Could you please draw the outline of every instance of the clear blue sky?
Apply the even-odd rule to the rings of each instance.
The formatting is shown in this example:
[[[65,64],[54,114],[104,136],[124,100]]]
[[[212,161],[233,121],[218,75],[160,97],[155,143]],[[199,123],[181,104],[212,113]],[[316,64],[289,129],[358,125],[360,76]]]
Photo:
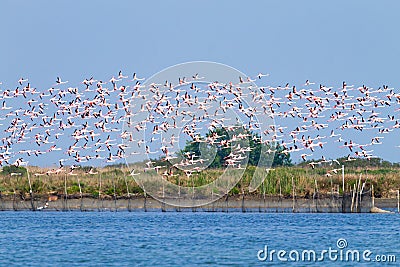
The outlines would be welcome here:
[[[250,74],[266,71],[272,74],[271,79],[277,82],[315,80],[327,83],[339,83],[343,81],[373,84],[388,83],[398,88],[398,64],[400,57],[398,12],[400,5],[398,1],[324,1],[78,1],[26,1],[10,0],[0,2],[1,52],[0,81],[18,80],[20,75],[27,76],[36,83],[50,84],[58,74],[70,80],[92,75],[108,77],[122,69],[128,72],[136,71],[147,77],[161,69],[177,63],[195,60],[208,60],[224,63]]]
[[[130,74],[136,72],[141,76],[148,77],[166,67],[186,61],[205,60],[227,64],[252,76],[260,72],[271,73],[269,80],[273,84],[304,83],[305,79],[338,87],[344,79],[350,84],[365,85],[376,87],[386,84],[396,88],[400,87],[398,76],[400,57],[398,12],[400,8],[400,1],[104,1],[30,1],[6,0],[0,2],[0,81],[5,85],[14,86],[20,77],[29,77],[31,83],[46,88],[53,85],[57,76],[75,83],[90,77],[108,79],[120,70]]]

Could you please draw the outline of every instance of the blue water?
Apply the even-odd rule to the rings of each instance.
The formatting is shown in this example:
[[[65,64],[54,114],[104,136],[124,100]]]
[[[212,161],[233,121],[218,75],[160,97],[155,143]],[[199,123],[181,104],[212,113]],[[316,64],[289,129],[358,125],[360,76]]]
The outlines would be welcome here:
[[[267,245],[269,250],[314,250],[319,251],[330,248],[337,248],[336,241],[340,238],[345,238],[348,244],[347,249],[370,250],[375,254],[395,255],[397,262],[392,266],[400,266],[400,214],[297,214],[235,213],[147,212],[86,212],[0,212],[0,266],[14,265],[55,266],[101,266],[205,266],[249,266],[286,265],[306,266],[308,262],[284,263],[277,259],[262,261],[258,260],[257,253]],[[354,266],[356,262],[331,261],[325,260],[314,265],[335,266],[339,265]],[[366,265],[378,265],[375,261]]]

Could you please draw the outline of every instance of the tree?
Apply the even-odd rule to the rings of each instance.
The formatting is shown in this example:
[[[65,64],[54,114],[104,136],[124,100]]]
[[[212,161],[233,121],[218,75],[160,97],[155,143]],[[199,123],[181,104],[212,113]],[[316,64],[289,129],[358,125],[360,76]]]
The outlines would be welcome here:
[[[236,141],[235,142],[235,146],[244,148],[246,146],[251,148],[248,154],[248,165],[255,166],[259,166],[260,154],[264,145],[265,151],[270,150],[275,150],[274,158],[272,163],[272,167],[279,166],[288,166],[292,165],[289,153],[283,153],[284,148],[278,144],[273,148],[271,145],[261,144],[259,135],[241,127],[238,127],[228,133],[226,129],[222,128],[217,128],[208,132],[205,139],[199,139],[199,141],[192,140],[187,142],[183,150],[180,151],[180,156],[185,157],[185,155],[193,155],[196,157],[207,157],[215,154],[213,161],[209,166],[209,168],[221,168],[227,165],[226,160],[228,159],[231,152],[231,145],[229,142],[233,136],[246,136],[246,138]],[[214,142],[211,144],[210,140]]]
[[[9,165],[11,166],[4,166],[2,169],[3,176],[4,175],[11,175],[11,173],[21,173],[21,175],[26,175],[27,171],[27,169],[23,167],[19,166],[18,167],[14,165]]]
[[[279,166],[291,166],[293,165],[289,153],[283,153],[284,149],[283,147],[278,144],[277,144],[275,148],[274,160],[273,161],[272,167]]]

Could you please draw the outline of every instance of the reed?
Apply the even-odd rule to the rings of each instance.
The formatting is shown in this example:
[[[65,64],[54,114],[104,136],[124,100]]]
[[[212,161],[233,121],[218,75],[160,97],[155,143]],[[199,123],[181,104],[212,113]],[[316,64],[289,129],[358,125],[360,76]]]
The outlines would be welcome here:
[[[295,212],[295,197],[296,199],[295,186],[294,179],[292,176],[292,185],[293,193],[292,195],[293,199],[292,212]]]
[[[372,190],[371,188],[372,192],[372,207],[375,207],[375,201],[374,190],[374,186],[372,183]]]
[[[118,168],[106,167],[97,169],[98,174],[89,174],[82,170],[78,169],[74,171],[77,175],[78,181],[65,174],[58,174],[34,176],[23,173],[19,176],[12,176],[8,173],[0,173],[0,188],[3,198],[10,196],[29,196],[31,191],[34,197],[53,195],[63,196],[65,200],[70,196],[94,197],[99,199],[108,198],[130,197],[137,195],[145,196],[145,193],[130,174],[127,168]],[[254,193],[261,197],[272,196],[290,197],[293,193],[293,182],[296,187],[296,196],[305,197],[313,195],[317,192],[323,194],[333,193],[332,188],[342,188],[342,177],[340,173],[335,174],[328,179],[325,175],[330,168],[318,168],[314,169],[299,167],[281,167],[273,169],[266,176],[263,183]],[[368,190],[373,184],[375,197],[397,197],[394,188],[400,188],[400,169],[395,168],[391,169],[371,169],[367,170],[368,180],[364,185],[363,190]],[[223,173],[223,169],[210,169],[200,173],[196,173],[189,178],[182,172],[176,170],[173,176],[167,180],[182,187],[191,188],[207,184],[214,181]],[[249,195],[247,189],[256,167],[249,166],[245,171],[242,180],[226,194],[232,195]],[[355,168],[346,168],[345,183],[351,187],[357,183],[356,191],[359,192],[363,184],[358,182],[360,174],[366,171]],[[30,166],[30,173],[44,173],[49,169]],[[152,174],[141,173],[150,179]],[[318,190],[314,189],[317,182]]]

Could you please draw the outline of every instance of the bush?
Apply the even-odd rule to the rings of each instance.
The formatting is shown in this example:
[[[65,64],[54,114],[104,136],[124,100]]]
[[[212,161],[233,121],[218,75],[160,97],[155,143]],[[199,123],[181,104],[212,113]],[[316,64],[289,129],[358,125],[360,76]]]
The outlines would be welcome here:
[[[20,166],[18,167],[14,165],[9,165],[11,166],[4,166],[2,170],[2,174],[5,175],[11,175],[11,173],[21,173],[22,175],[23,176],[27,174],[27,169],[23,167]]]

